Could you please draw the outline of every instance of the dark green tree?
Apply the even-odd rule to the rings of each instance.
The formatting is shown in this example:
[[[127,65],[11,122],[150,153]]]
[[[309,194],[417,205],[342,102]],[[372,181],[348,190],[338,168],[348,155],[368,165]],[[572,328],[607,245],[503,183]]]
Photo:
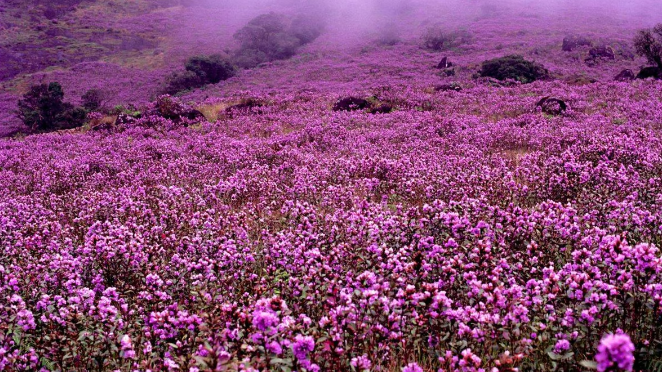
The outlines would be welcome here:
[[[45,131],[78,127],[84,124],[86,113],[84,109],[75,107],[69,103],[63,102],[64,92],[60,84],[56,82],[48,84],[41,84],[32,86],[28,92],[24,94],[18,103],[18,117],[32,130],[38,130]]]

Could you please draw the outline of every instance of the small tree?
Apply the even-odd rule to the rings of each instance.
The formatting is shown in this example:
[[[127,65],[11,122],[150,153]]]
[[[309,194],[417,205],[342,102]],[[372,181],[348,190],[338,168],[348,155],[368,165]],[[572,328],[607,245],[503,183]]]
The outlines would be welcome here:
[[[660,69],[662,70],[662,24],[658,24],[652,29],[640,30],[635,37],[634,42],[636,52],[641,56],[647,58],[648,62],[656,65]]]
[[[18,117],[32,130],[53,130],[77,127],[83,125],[86,115],[86,111],[69,103],[63,102],[64,92],[60,84],[56,82],[48,84],[33,85],[30,89],[18,102]]]

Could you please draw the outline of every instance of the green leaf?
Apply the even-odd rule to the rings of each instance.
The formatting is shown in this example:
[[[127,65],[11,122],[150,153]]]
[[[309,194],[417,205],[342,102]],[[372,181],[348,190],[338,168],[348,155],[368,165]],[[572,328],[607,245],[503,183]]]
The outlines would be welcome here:
[[[554,361],[561,360],[562,358],[562,356],[551,351],[550,351],[547,353],[550,358]]]
[[[274,365],[275,364],[279,364],[287,366],[292,366],[292,361],[288,359],[277,358],[273,358],[270,360],[270,364]]]
[[[597,368],[597,363],[594,361],[584,360],[578,363],[584,367],[589,369],[596,370]]]

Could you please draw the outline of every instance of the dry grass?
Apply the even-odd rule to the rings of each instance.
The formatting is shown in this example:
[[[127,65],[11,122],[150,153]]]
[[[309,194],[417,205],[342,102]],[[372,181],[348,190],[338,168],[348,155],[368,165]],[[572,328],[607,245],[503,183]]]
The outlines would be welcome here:
[[[227,108],[233,105],[238,103],[238,100],[233,102],[226,102],[211,104],[204,104],[197,107],[196,109],[202,113],[206,119],[210,122],[216,122],[220,118]]]

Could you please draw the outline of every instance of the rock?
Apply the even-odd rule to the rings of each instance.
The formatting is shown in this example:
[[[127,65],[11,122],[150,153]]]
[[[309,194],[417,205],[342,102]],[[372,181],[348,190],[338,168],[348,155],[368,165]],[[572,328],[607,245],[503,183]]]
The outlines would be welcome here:
[[[437,92],[444,91],[456,91],[458,92],[462,90],[462,88],[459,84],[455,83],[450,83],[452,84],[444,84],[436,86],[435,86],[434,90]]]
[[[339,100],[335,103],[333,107],[333,111],[350,111],[361,110],[369,107],[370,103],[366,100],[361,98],[353,97],[346,97]]]
[[[616,81],[630,81],[635,79],[635,76],[632,70],[628,69],[624,69],[613,79]]]
[[[389,113],[393,111],[393,106],[392,106],[388,104],[382,104],[375,107],[371,108],[369,112],[372,114],[384,114]]]
[[[636,77],[636,79],[644,79],[649,78],[662,79],[662,71],[660,68],[652,66],[653,67],[645,67],[641,69],[639,73]]]
[[[439,63],[436,68],[439,69],[445,69],[453,67],[453,63],[449,61],[448,57],[443,57],[441,61]]]
[[[546,96],[541,99],[535,106],[540,107],[543,112],[550,115],[559,115],[563,113],[567,110],[567,104],[562,100],[554,97]]]
[[[571,36],[566,36],[563,40],[562,50],[568,52],[572,51],[583,46],[592,46],[592,41],[587,38],[583,36],[573,35],[569,35]]]

